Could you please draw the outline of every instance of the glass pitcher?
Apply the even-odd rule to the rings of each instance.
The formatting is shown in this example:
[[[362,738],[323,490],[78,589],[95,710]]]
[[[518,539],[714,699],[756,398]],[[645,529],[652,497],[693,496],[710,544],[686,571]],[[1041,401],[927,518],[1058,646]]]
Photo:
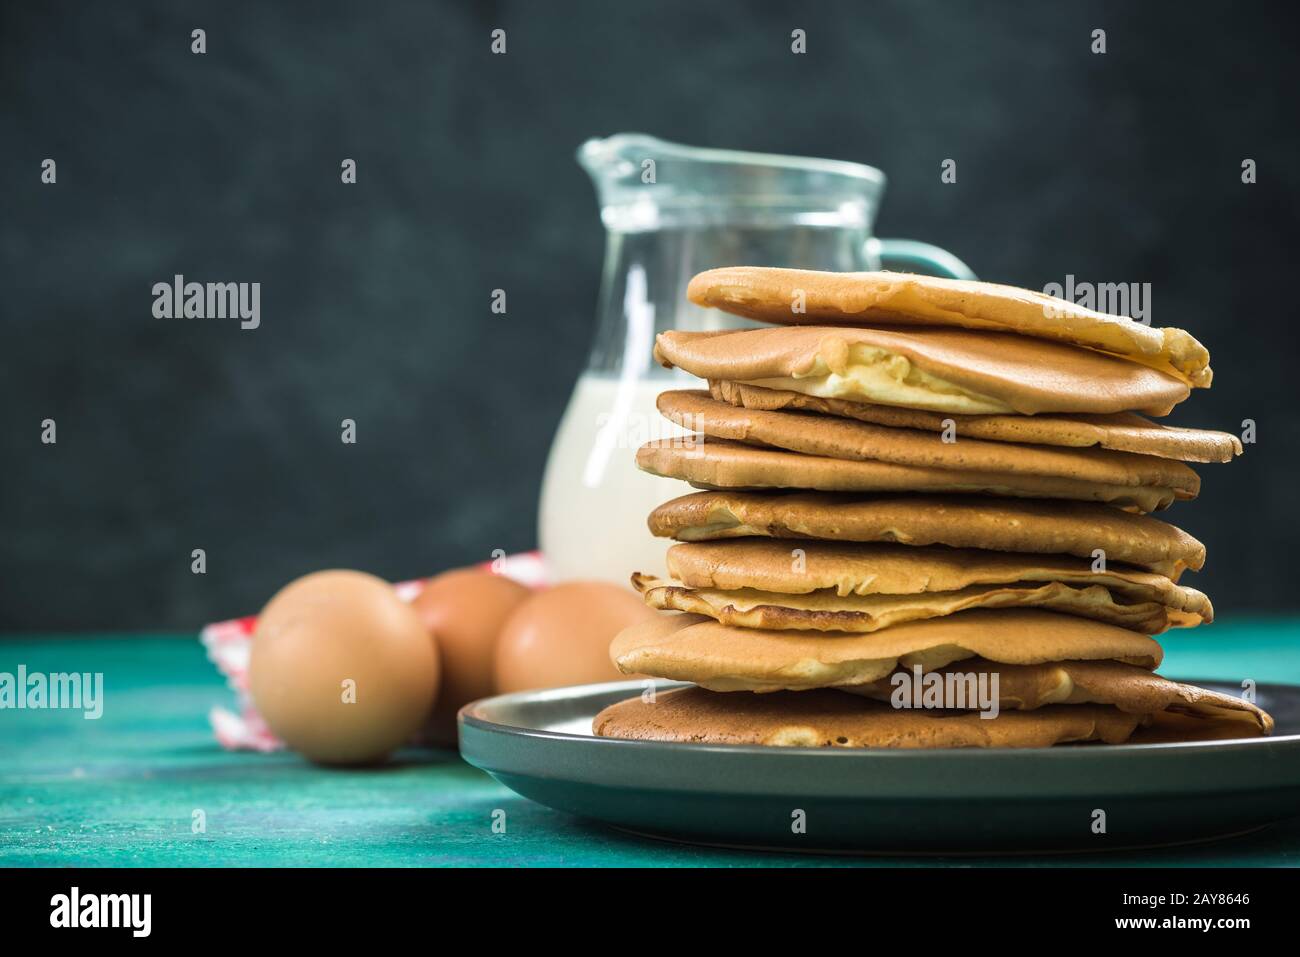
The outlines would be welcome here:
[[[651,356],[656,333],[669,329],[708,330],[758,325],[718,310],[701,308],[686,300],[686,287],[694,274],[714,267],[743,265],[855,271],[889,268],[974,279],[964,263],[943,249],[915,241],[873,238],[871,230],[885,184],[884,174],[870,166],[840,161],[687,147],[640,134],[621,134],[583,143],[576,158],[594,181],[607,237],[594,343],[586,371],[579,378],[550,450],[540,501],[539,540],[552,580],[599,579],[626,584],[633,571],[665,576],[664,554],[670,542],[650,536],[645,518],[656,505],[693,491],[686,483],[645,474],[635,467],[635,450],[646,441],[680,435],[680,430],[656,413],[655,397],[667,388],[701,388],[699,379],[660,367]]]

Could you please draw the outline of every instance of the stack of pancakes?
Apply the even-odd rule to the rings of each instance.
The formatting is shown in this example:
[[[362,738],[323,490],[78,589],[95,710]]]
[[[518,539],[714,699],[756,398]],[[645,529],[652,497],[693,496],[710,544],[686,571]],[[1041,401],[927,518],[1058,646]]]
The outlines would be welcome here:
[[[741,267],[703,272],[689,286],[691,301],[771,324],[759,328],[720,332],[667,332],[657,337],[656,359],[707,381],[709,390],[671,391],[658,397],[661,414],[692,432],[689,437],[648,443],[636,453],[642,470],[687,481],[699,491],[663,504],[648,518],[652,533],[679,541],[667,552],[668,579],[637,573],[632,581],[650,606],[674,612],[618,634],[610,654],[622,673],[691,681],[696,687],[626,700],[597,715],[594,730],[604,736],[702,742],[873,747],[1039,746],[1082,741],[1178,740],[1268,734],[1272,719],[1248,701],[1156,676],[1163,652],[1151,635],[1213,621],[1210,598],[1179,580],[1206,560],[1200,541],[1150,514],[1198,494],[1199,478],[1187,462],[1226,462],[1243,450],[1231,434],[1165,426],[1152,421],[1211,380],[1208,351],[1183,329],[1157,329],[1013,287],[889,273],[838,274]]]

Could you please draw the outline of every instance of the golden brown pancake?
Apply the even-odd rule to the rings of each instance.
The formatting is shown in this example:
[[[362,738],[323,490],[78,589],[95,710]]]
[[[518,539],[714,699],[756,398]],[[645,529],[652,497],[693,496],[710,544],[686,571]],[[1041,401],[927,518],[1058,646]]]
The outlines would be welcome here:
[[[1213,718],[1170,710],[1155,713],[1147,717],[1144,723],[1130,739],[1129,744],[1145,744],[1236,739],[1253,736],[1249,730],[1244,729],[1241,721],[1228,718]]]
[[[977,707],[979,675],[985,676],[985,693],[992,687],[987,677],[997,674],[997,697],[1000,710],[1029,710],[1056,705],[1091,704],[1111,705],[1127,713],[1147,715],[1162,712],[1182,714],[1204,721],[1224,721],[1235,725],[1239,737],[1271,734],[1274,719],[1255,705],[1240,698],[1170,680],[1139,667],[1115,661],[1066,661],[1033,665],[1005,665],[978,659],[969,659],[932,673],[943,679],[942,684],[935,682],[933,700],[943,707]],[[840,689],[877,700],[898,704],[916,694],[914,672],[904,669],[873,683]]]
[[[1095,447],[1190,462],[1227,462],[1243,451],[1240,439],[1230,433],[1166,426],[1129,412],[1100,415],[1041,414],[1033,416],[988,414],[984,415],[947,414],[815,396],[712,379],[709,384],[713,398],[753,410],[805,412],[847,418],[883,426],[953,434],[959,437],[1002,442],[1082,448]]]
[[[1037,292],[999,284],[887,272],[841,273],[742,266],[710,270],[694,277],[688,287],[688,298],[697,304],[756,319],[783,324],[953,326],[969,329],[1002,331],[1043,338],[1118,355],[1177,376],[1195,387],[1208,387],[1212,379],[1208,351],[1192,335],[1178,328],[1153,328],[1125,317],[1106,314]],[[792,308],[798,300],[804,311]]]
[[[1004,333],[939,328],[891,329],[803,326],[716,332],[662,332],[656,337],[655,356],[663,365],[679,367],[703,379],[719,379],[828,397],[949,413],[1111,413],[1135,410],[1162,417],[1190,393],[1186,383],[1172,375],[1120,358],[1053,342]]]
[[[1205,546],[1181,529],[1156,519],[1097,504],[927,495],[850,496],[823,494],[769,494],[729,491],[691,493],[658,506],[647,519],[652,534],[692,542],[749,537],[825,540],[847,542],[896,542],[911,546],[936,545],[1038,554],[1066,554],[1093,560],[1095,550],[1103,551],[1107,561],[1137,565],[1177,581],[1184,569],[1200,570],[1205,560]]]
[[[1006,711],[989,720],[974,712],[899,710],[878,702],[832,691],[787,692],[762,695],[715,693],[696,687],[658,693],[652,703],[638,697],[606,707],[593,720],[593,733],[603,737],[672,742],[782,746],[904,748],[993,747],[1045,747],[1068,742],[1102,741],[1114,745],[1128,740],[1143,718],[1102,705],[1053,705],[1034,711]]]
[[[866,684],[887,676],[899,665],[933,670],[964,659],[978,657],[1006,664],[1033,664],[1071,660],[1116,659],[1150,669],[1157,667],[1163,654],[1157,641],[1133,631],[1083,618],[1033,609],[980,610],[897,625],[871,634],[762,630],[732,627],[699,615],[683,614],[634,626],[615,635],[610,651],[611,659],[621,672],[691,682],[716,691],[761,691],[800,690]]]
[[[1091,619],[1149,635],[1161,633],[1171,626],[1165,605],[1155,602],[1130,603],[1119,600],[1101,585],[1075,587],[1059,582],[974,585],[951,591],[928,591],[905,594],[838,595],[831,590],[795,595],[749,589],[727,590],[692,588],[638,573],[632,576],[632,582],[650,607],[704,615],[728,626],[779,631],[806,631],[870,633],[908,622],[936,618],[978,608],[1037,608]]]
[[[1073,556],[1044,555],[884,543],[825,542],[748,538],[676,544],[668,550],[666,558],[670,576],[690,588],[723,590],[750,589],[781,594],[801,595],[824,591],[839,595],[891,595],[954,591],[976,585],[1058,581],[1080,587],[1101,585],[1126,602],[1155,602],[1197,621],[1213,622],[1213,608],[1206,594],[1175,583],[1168,577],[1113,561],[1103,567]]]
[[[712,398],[707,391],[677,390],[661,393],[656,401],[659,411],[672,422],[711,437],[834,459],[889,462],[902,465],[970,472],[1047,476],[1101,484],[1172,488],[1178,498],[1194,498],[1201,484],[1196,473],[1184,463],[1153,456],[1097,449],[1077,449],[986,441],[962,436],[948,443],[932,432],[876,425],[844,418],[743,408]]]
[[[837,459],[763,448],[698,435],[649,442],[637,451],[637,467],[654,475],[680,479],[704,489],[791,489],[854,493],[918,491],[1102,502],[1147,513],[1168,507],[1179,493],[1169,486],[1125,486],[1049,476],[987,472],[902,465],[886,462]]]

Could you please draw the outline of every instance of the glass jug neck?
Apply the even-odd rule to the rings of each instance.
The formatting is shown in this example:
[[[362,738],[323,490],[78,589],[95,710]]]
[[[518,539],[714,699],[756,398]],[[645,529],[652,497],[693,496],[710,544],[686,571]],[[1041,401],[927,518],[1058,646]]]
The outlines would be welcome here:
[[[845,271],[867,268],[865,250],[885,177],[872,167],[840,161],[693,148],[638,134],[621,134],[589,141],[578,150],[578,160],[595,184],[607,237],[596,333],[588,368],[590,374],[634,379],[670,375],[651,358],[656,333],[671,329],[701,331],[737,328],[755,324],[720,311],[699,308],[686,299],[686,288],[693,274],[719,266],[778,266]]]
[[[652,360],[655,335],[668,330],[711,331],[755,327],[761,324],[715,309],[703,308],[687,300],[687,286],[694,275],[708,269],[734,265],[781,266],[848,272],[868,268],[866,254],[869,231],[865,223],[849,227],[837,222],[833,225],[783,225],[776,227],[703,226],[632,231],[608,230],[597,311],[597,325],[587,371],[603,376],[636,377],[666,377],[672,374]]]

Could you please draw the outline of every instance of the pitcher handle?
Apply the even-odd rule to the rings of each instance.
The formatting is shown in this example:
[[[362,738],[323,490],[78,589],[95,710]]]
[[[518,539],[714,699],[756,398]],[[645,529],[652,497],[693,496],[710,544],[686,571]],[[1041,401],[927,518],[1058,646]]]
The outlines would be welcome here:
[[[879,261],[884,268],[923,273],[957,279],[972,280],[977,278],[970,268],[954,254],[932,244],[906,239],[872,239],[867,240],[867,257],[869,262]]]

